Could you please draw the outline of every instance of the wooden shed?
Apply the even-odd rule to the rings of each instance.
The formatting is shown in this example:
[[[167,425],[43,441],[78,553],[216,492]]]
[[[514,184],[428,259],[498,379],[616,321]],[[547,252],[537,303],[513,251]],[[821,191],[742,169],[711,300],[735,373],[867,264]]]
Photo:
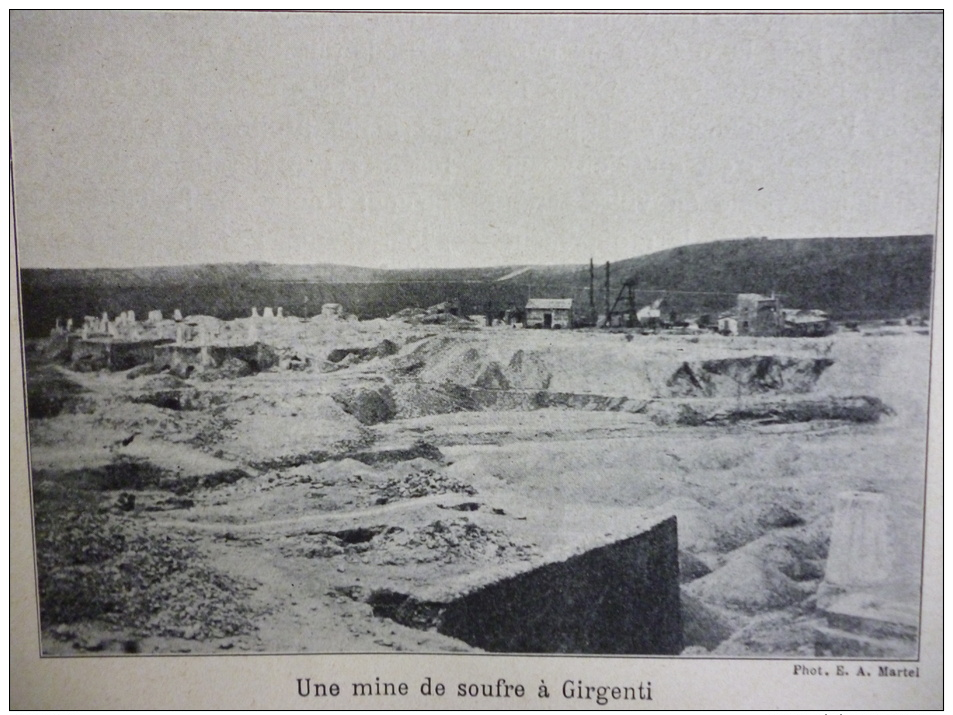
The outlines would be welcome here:
[[[572,299],[550,299],[536,298],[529,299],[526,305],[526,316],[525,323],[527,328],[572,328]]]

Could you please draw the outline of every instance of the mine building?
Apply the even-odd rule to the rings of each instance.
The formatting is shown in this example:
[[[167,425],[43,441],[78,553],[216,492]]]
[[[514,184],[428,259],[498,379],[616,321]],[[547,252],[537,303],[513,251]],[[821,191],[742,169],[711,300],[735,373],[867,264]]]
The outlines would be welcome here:
[[[656,328],[662,326],[665,321],[662,313],[670,306],[664,297],[656,300],[650,304],[643,307],[636,312],[636,317],[639,325],[646,328]]]
[[[738,335],[738,321],[736,316],[731,312],[720,314],[717,320],[717,332],[722,335],[729,336]]]
[[[783,315],[781,309],[780,299],[773,295],[769,297],[760,294],[746,293],[737,295],[737,331],[738,335],[759,336],[777,336],[781,334],[783,326]]]
[[[833,324],[828,314],[823,311],[811,309],[800,310],[796,309],[782,309],[784,323],[783,330],[783,335],[793,337],[816,337],[830,335],[833,331]]]
[[[532,298],[527,301],[525,323],[527,328],[571,328],[572,324],[573,299],[554,299]]]

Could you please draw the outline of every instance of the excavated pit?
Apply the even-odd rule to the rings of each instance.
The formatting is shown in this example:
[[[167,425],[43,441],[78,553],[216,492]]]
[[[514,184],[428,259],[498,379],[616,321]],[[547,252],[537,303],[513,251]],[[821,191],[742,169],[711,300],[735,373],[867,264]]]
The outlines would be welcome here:
[[[295,612],[282,589],[265,624],[277,634],[276,614],[296,613],[278,624],[295,636],[249,646],[294,653],[332,642],[327,633],[340,625],[338,606],[359,616],[340,642],[355,650],[461,650],[464,643],[492,652],[659,653],[903,658],[918,639],[911,625],[875,617],[824,584],[830,512],[826,489],[884,487],[894,505],[913,439],[880,439],[909,424],[916,407],[889,376],[904,373],[891,351],[857,335],[831,345],[781,340],[631,339],[598,333],[498,331],[402,341],[396,355],[344,354],[333,372],[320,360],[334,345],[371,345],[382,337],[329,338],[310,325],[294,343],[294,354],[314,362],[301,376],[282,373],[203,386],[204,376],[250,375],[252,366],[233,354],[208,367],[194,351],[179,356],[188,381],[152,362],[115,374],[82,375],[57,367],[48,377],[30,368],[28,401],[35,444],[34,499],[58,524],[57,506],[80,493],[104,515],[135,527],[155,521],[158,533],[187,529],[189,541],[217,556],[241,547],[223,566],[273,578],[275,566],[314,571],[316,599],[333,593],[368,602],[314,609],[308,597]],[[647,510],[667,517],[675,495],[694,504],[678,511],[683,552],[676,555],[678,627],[635,639],[622,611],[635,611],[655,623],[667,620],[633,598],[626,511]],[[586,550],[553,557],[550,533],[566,533]],[[265,326],[265,339],[282,344],[280,330],[299,330],[290,323]],[[881,428],[872,425],[890,410],[870,393],[884,397],[898,414]],[[219,477],[250,480],[207,493]],[[920,523],[912,505],[898,525]],[[899,555],[912,565],[920,562],[912,547]],[[919,603],[904,591],[896,600],[906,605]],[[447,418],[385,423],[447,413]],[[396,622],[434,633],[397,628]],[[431,463],[404,466],[413,457]]]
[[[798,394],[812,390],[818,379],[834,362],[832,358],[798,354],[736,355],[726,351],[724,347],[708,347],[709,359],[686,360],[680,347],[666,354],[650,353],[641,348],[608,341],[594,341],[591,350],[579,351],[566,344],[548,344],[545,349],[528,350],[504,343],[490,344],[441,337],[426,340],[408,353],[395,357],[391,365],[395,379],[412,377],[419,382],[436,386],[451,383],[465,387],[489,390],[535,390],[584,394],[615,394],[643,399],[686,396],[729,397],[777,392],[785,394]]]
[[[715,409],[700,408],[683,419],[666,420],[666,424],[695,424],[719,422],[758,421],[794,422],[815,419],[845,419],[853,421],[874,421],[885,412],[874,398],[855,397],[799,403],[800,396],[812,391],[821,375],[835,363],[828,357],[753,355],[686,361],[675,356],[641,359],[636,355],[624,355],[627,379],[624,383],[594,379],[601,371],[593,356],[567,356],[566,365],[538,351],[518,349],[512,352],[456,344],[452,341],[433,339],[393,361],[393,387],[370,394],[337,399],[364,424],[466,411],[530,411],[549,408],[630,413],[643,413],[650,404],[683,398],[713,402]],[[718,400],[749,400],[726,414]],[[764,406],[756,401],[774,397],[787,400]],[[612,391],[585,389],[598,386]]]
[[[366,528],[360,527],[330,532],[319,532],[336,538],[345,544],[352,545],[365,543],[369,542],[385,530],[385,527]]]
[[[108,338],[90,338],[71,341],[70,365],[73,370],[84,372],[103,370],[118,371],[125,370],[153,362],[157,350],[168,346],[173,341],[159,338],[151,339],[127,340]]]

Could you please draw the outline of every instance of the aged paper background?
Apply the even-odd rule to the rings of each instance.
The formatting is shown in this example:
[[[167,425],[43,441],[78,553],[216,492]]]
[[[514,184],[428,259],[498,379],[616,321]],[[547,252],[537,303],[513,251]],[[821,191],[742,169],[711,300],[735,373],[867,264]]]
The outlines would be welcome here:
[[[931,389],[922,616],[918,679],[794,677],[797,660],[680,658],[469,655],[332,655],[40,658],[25,424],[23,382],[18,310],[16,245],[11,240],[11,428],[10,543],[11,555],[11,706],[43,708],[63,707],[286,708],[363,707],[383,708],[594,707],[592,702],[568,700],[559,695],[560,685],[568,679],[601,685],[652,684],[653,701],[639,705],[667,709],[722,708],[874,709],[939,707],[942,703],[942,399],[942,220],[938,217],[932,327]],[[520,700],[457,698],[454,693],[456,683],[493,682],[502,677],[525,685],[528,695]],[[408,683],[410,695],[398,698],[347,698],[350,682],[375,680]],[[342,695],[336,698],[300,698],[296,691],[297,677],[341,685]],[[361,245],[348,245],[348,264],[378,266],[379,256],[361,253]],[[449,693],[443,698],[421,696],[419,686],[428,677],[447,686]],[[539,700],[536,690],[544,680],[553,697]],[[847,667],[867,666],[866,661],[843,661]]]

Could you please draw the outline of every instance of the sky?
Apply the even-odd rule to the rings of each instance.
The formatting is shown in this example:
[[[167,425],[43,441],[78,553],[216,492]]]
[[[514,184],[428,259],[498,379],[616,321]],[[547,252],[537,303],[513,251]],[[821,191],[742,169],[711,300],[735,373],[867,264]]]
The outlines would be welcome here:
[[[581,263],[623,259],[689,243],[754,236],[777,238],[934,233],[936,223],[942,101],[942,15],[506,15],[64,12],[10,12],[11,129],[17,249],[23,267],[126,267],[224,262],[333,263],[391,268]]]

